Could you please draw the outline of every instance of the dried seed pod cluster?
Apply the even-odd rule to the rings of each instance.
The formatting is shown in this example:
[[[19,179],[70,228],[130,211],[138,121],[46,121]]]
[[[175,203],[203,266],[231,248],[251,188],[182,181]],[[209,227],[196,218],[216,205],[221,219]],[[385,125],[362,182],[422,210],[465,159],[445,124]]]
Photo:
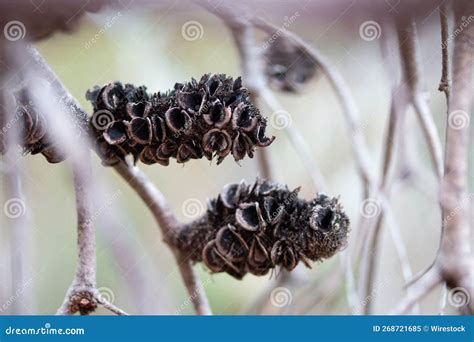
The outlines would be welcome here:
[[[298,198],[299,187],[291,192],[286,186],[259,179],[249,186],[244,182],[225,186],[217,198],[209,201],[207,212],[200,218],[188,224],[176,239],[177,246],[195,262],[202,262],[213,272],[226,272],[239,280],[248,272],[257,275],[263,275],[276,266],[281,266],[288,270],[294,269],[300,260],[310,268],[309,260],[316,261],[330,257],[345,246],[349,225],[349,220],[337,198],[331,198],[319,192],[314,200],[308,201]]]
[[[26,89],[23,88],[15,94],[16,108],[14,115],[9,118],[5,113],[0,113],[0,125],[1,129],[0,136],[0,153],[4,154],[8,151],[7,142],[9,134],[23,147],[25,153],[37,154],[41,153],[50,163],[58,163],[66,159],[59,151],[55,144],[47,134],[47,123],[46,119],[42,113],[38,111],[33,102],[29,100]],[[13,136],[17,133],[17,137]]]
[[[99,152],[103,158],[105,164],[112,165],[121,161],[129,154],[133,155],[135,161],[139,160],[146,164],[158,163],[167,166],[170,158],[176,158],[178,163],[183,163],[191,159],[199,159],[205,157],[210,160],[216,156],[218,165],[227,155],[232,154],[236,162],[247,156],[252,157],[256,146],[261,147],[269,145],[273,140],[265,135],[266,121],[260,114],[257,108],[250,102],[247,89],[242,86],[240,77],[235,80],[222,74],[211,75],[206,74],[199,81],[193,80],[185,84],[176,84],[173,90],[164,93],[148,94],[145,87],[135,87],[129,84],[123,85],[117,81],[101,88],[97,87],[87,93],[87,99],[93,103],[94,113],[90,120],[92,130],[96,136]]]

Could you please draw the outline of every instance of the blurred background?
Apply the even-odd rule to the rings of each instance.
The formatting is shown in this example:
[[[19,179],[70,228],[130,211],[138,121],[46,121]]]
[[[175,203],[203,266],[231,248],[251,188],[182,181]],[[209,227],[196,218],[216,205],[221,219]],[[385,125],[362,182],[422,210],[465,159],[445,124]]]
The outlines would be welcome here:
[[[240,59],[230,32],[219,19],[196,5],[165,2],[151,9],[126,3],[84,16],[74,34],[59,33],[35,45],[66,86],[88,112],[92,112],[91,105],[85,99],[85,92],[95,85],[102,85],[114,80],[137,85],[146,85],[151,93],[172,88],[175,82],[184,82],[207,73],[225,73],[234,77],[240,75]],[[131,314],[193,314],[193,309],[170,250],[164,243],[153,218],[140,199],[111,168],[103,167],[94,154],[94,173],[98,178],[105,201],[95,211],[97,238],[98,286],[105,297]],[[28,156],[18,161],[26,199],[25,214],[29,224],[20,249],[29,256],[24,266],[28,281],[19,293],[11,284],[12,260],[19,252],[11,242],[10,219],[2,213],[0,235],[0,303],[4,303],[0,314],[20,313],[51,314],[59,307],[74,275],[76,259],[76,214],[71,173],[65,163],[50,165],[42,157]],[[381,41],[389,36],[383,24],[384,18],[369,13],[352,16],[350,10],[322,16],[307,8],[310,1],[295,1],[291,8],[269,10],[268,1],[252,5],[252,11],[280,27],[298,12],[289,28],[325,54],[347,81],[360,110],[362,127],[370,150],[374,169],[378,173],[390,103],[390,85],[400,77],[389,70],[382,56]],[[331,196],[339,196],[355,227],[363,196],[341,107],[324,77],[318,77],[296,94],[275,92],[294,127],[304,136],[327,184],[327,190]],[[425,143],[411,107],[407,114],[402,143],[394,169],[394,175],[403,175],[394,185],[390,194],[396,219],[406,245],[411,266],[416,273],[431,263],[438,247],[441,223],[439,206],[436,200],[436,182]],[[238,164],[228,157],[219,167],[204,159],[178,165],[173,159],[168,167],[138,164],[166,197],[175,213],[184,221],[193,220],[194,210],[204,212],[207,198],[215,197],[225,184],[245,180],[251,183],[259,173],[257,159],[246,158]],[[259,277],[248,275],[240,282],[225,274],[210,274],[199,263],[196,267],[215,314],[243,314],[275,281],[275,275]],[[282,312],[289,314],[349,314],[345,296],[344,278],[332,286],[333,295],[311,307],[317,285],[338,267],[340,254],[322,263],[316,263],[311,270],[298,270],[302,283],[301,291],[292,291],[292,300]],[[441,69],[441,58],[438,13],[420,18],[418,25],[425,87],[440,136],[444,137],[446,107],[444,94],[437,91]],[[301,197],[313,198],[317,190],[297,153],[282,130],[269,124],[269,134],[277,137],[268,149],[278,181],[285,183],[291,188],[301,186]],[[377,292],[373,304],[375,313],[386,314],[404,293],[400,267],[391,239],[384,228],[377,277]],[[366,21],[375,21],[381,24],[381,37],[371,40],[362,39],[358,28]],[[437,313],[442,289],[438,288],[422,302],[422,313]],[[186,39],[182,27],[191,21],[198,23],[198,39]],[[471,140],[471,194],[474,175],[472,165],[474,149]],[[389,50],[397,62],[398,48],[393,44]],[[263,115],[269,117],[273,114],[264,106],[260,106]],[[267,36],[258,33],[259,49]],[[358,234],[350,235],[349,245],[358,239]],[[9,199],[1,191],[1,204]]]

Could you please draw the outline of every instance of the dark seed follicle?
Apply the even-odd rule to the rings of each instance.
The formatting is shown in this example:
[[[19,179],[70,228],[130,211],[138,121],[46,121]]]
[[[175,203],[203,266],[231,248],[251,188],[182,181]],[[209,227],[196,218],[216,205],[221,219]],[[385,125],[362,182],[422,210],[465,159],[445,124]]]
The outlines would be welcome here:
[[[163,93],[148,94],[145,87],[136,87],[129,84],[123,85],[119,82],[114,82],[102,87],[96,87],[87,93],[86,97],[93,104],[94,112],[90,120],[91,129],[96,139],[98,149],[105,164],[113,165],[121,161],[128,155],[132,155],[135,161],[139,160],[146,164],[155,164],[168,165],[170,157],[176,159],[178,163],[184,163],[191,159],[198,159],[205,157],[210,160],[216,157],[218,165],[230,154],[237,162],[246,156],[253,157],[255,148],[268,146],[274,139],[265,135],[266,120],[250,101],[248,90],[243,86],[240,77],[235,80],[222,74],[211,75],[207,73],[199,81],[193,80],[184,84],[176,83],[173,90]]]
[[[225,272],[238,279],[249,273],[263,276],[278,265],[290,271],[301,261],[310,268],[310,261],[319,261],[332,256],[345,247],[349,228],[349,221],[338,198],[331,198],[321,193],[317,194],[315,198],[309,201],[298,197],[299,188],[291,191],[285,186],[258,178],[253,184],[240,183],[226,185],[216,199],[209,200],[206,213],[200,218],[188,224],[177,237],[175,242],[179,249],[196,262],[203,262],[211,272]]]

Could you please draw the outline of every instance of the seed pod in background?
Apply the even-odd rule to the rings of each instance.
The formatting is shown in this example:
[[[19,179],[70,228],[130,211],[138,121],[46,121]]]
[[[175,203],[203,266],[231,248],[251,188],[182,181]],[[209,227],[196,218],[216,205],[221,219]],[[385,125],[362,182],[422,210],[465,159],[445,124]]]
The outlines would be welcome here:
[[[1,125],[2,133],[0,136],[0,152],[4,155],[7,151],[7,138],[9,134],[17,138],[20,145],[23,149],[24,153],[41,154],[51,163],[58,163],[66,159],[59,151],[56,146],[47,135],[47,121],[43,114],[39,112],[34,104],[30,99],[25,88],[22,88],[14,94],[16,105],[14,113],[7,121],[4,113],[0,113],[1,117]]]
[[[297,92],[306,84],[314,78],[318,73],[318,66],[317,61],[310,56],[303,47],[297,45],[288,39],[280,36],[273,40],[267,42],[267,47],[264,53],[265,65],[265,72],[271,86],[279,90],[289,92]]]
[[[146,164],[154,164],[169,165],[169,158],[175,158],[179,164],[192,159],[199,159],[205,157],[210,160],[216,157],[219,165],[230,153],[237,162],[246,156],[253,157],[255,148],[268,146],[274,140],[265,135],[266,119],[262,117],[257,108],[250,102],[248,90],[242,86],[240,77],[235,80],[222,74],[211,75],[206,73],[198,82],[194,79],[184,84],[176,83],[173,90],[163,93],[148,94],[145,87],[135,87],[129,84],[123,85],[118,81],[102,87],[96,87],[85,95],[93,105],[94,112],[90,120],[90,125],[97,141],[98,149],[106,165],[113,165],[121,161],[128,155],[132,155],[135,161],[139,160]]]
[[[177,237],[175,243],[181,251],[190,257],[195,262],[203,262],[211,272],[225,272],[240,280],[248,271],[255,275],[266,275],[271,268],[280,266],[290,271],[301,261],[310,268],[310,261],[319,261],[332,256],[346,245],[349,228],[349,220],[337,198],[331,198],[319,192],[315,199],[308,201],[298,197],[299,188],[291,191],[285,186],[258,178],[254,183],[249,185],[244,182],[226,185],[218,197],[209,201],[206,213],[201,217],[186,225]]]

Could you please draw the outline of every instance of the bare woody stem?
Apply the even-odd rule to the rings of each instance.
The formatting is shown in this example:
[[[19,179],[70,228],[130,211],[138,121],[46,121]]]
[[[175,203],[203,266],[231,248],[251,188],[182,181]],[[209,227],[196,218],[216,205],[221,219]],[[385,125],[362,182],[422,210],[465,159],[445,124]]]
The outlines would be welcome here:
[[[442,184],[442,194],[441,201],[445,218],[444,223],[444,229],[439,260],[442,275],[450,288],[457,287],[463,287],[474,299],[474,276],[473,259],[470,247],[470,216],[468,190],[469,126],[472,101],[474,54],[474,26],[465,23],[464,18],[474,14],[474,3],[468,1],[456,3],[454,8],[455,18],[455,26],[463,28],[454,41],[453,64],[453,81],[448,110],[448,121],[446,138],[444,176]],[[472,298],[467,308],[470,313],[474,313],[474,302]],[[458,127],[455,115],[460,116],[463,120],[464,124]]]
[[[449,99],[451,83],[450,76],[449,51],[449,40],[448,13],[449,9],[444,2],[439,9],[440,22],[441,30],[441,39],[442,61],[442,71],[441,78],[438,90],[444,92],[446,96],[447,101],[449,104]]]
[[[163,196],[153,184],[136,168],[131,168],[127,165],[122,164],[115,168],[140,196],[148,206],[162,230],[166,243],[175,234],[180,225],[168,206]],[[79,247],[79,264],[75,279],[65,298],[77,300],[77,292],[81,293],[85,296],[115,313],[121,314],[125,313],[104,300],[95,288],[95,248],[92,244],[91,233],[87,226],[80,226],[78,231]],[[35,49],[29,47],[28,51],[31,56],[36,67],[40,69],[41,73],[53,86],[55,94],[59,97],[78,126],[88,133],[88,116],[75,99],[64,86]],[[198,314],[211,314],[207,299],[199,283],[195,278],[195,275],[189,262],[177,255],[178,264],[187,288],[194,303]],[[71,313],[71,306],[66,299],[57,314],[66,314]],[[89,223],[84,215],[88,214],[82,210],[80,214],[81,217],[79,223],[83,225]],[[84,238],[88,242],[88,246],[81,242]],[[94,265],[90,258],[94,253]],[[177,251],[173,250],[176,256]],[[76,176],[75,180],[79,181]]]
[[[426,295],[433,287],[444,280],[450,289],[462,290],[468,300],[460,308],[461,312],[468,314],[474,314],[474,273],[473,269],[474,261],[470,246],[470,219],[468,190],[468,177],[469,127],[472,98],[474,55],[474,26],[464,23],[463,18],[474,14],[474,2],[456,2],[454,6],[455,26],[460,28],[454,38],[454,49],[452,61],[453,76],[452,87],[449,98],[444,169],[444,174],[441,185],[441,203],[444,218],[443,223],[444,227],[439,251],[432,268],[413,285],[413,292],[417,293],[419,297]],[[403,298],[394,313],[402,313],[413,303],[409,298]],[[457,120],[461,120],[460,126]]]

